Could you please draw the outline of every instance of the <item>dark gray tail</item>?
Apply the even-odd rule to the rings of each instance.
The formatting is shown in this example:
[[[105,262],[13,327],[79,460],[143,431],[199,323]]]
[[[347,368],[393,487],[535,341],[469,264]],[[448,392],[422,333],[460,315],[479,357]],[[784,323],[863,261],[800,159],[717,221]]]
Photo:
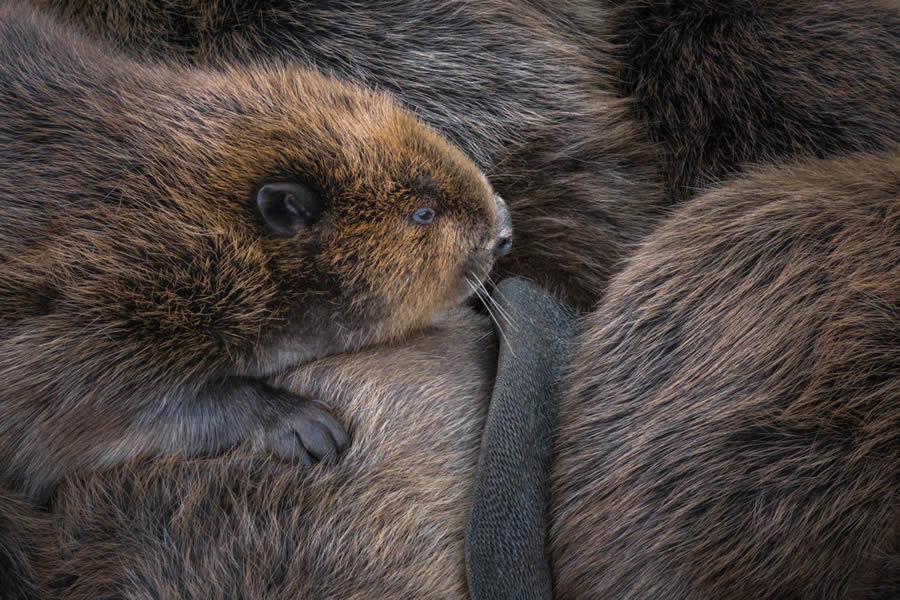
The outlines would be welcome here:
[[[575,332],[575,314],[536,287],[520,279],[503,280],[492,293],[505,315],[498,314],[500,347],[497,375],[483,438],[466,536],[466,559],[469,590],[472,600],[550,599],[552,588],[546,542],[547,520],[546,513],[547,481],[561,375],[569,361],[571,340]]]

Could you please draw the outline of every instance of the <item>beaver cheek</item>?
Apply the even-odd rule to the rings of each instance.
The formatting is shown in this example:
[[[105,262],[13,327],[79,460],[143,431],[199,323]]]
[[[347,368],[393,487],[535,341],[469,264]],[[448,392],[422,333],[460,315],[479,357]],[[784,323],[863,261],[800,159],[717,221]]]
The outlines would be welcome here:
[[[440,309],[442,302],[442,296],[446,295],[447,281],[446,266],[433,257],[427,257],[419,262],[416,269],[416,276],[409,281],[408,298],[410,304],[415,306],[417,311],[430,320],[432,314]]]

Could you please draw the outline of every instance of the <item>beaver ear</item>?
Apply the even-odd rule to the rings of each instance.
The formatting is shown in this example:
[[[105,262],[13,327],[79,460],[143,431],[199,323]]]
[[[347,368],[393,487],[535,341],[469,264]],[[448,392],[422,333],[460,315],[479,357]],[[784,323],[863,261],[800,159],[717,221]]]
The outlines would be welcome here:
[[[260,187],[257,193],[257,206],[262,219],[273,232],[280,235],[292,235],[302,228],[310,226],[316,222],[321,215],[323,204],[318,194],[307,186],[296,182],[269,183]]]

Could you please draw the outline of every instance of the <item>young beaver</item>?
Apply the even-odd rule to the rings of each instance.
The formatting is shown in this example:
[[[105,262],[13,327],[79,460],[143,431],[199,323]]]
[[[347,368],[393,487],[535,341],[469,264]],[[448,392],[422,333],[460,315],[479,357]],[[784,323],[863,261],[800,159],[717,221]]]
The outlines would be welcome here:
[[[612,285],[602,308],[592,315],[562,404],[553,479],[553,545],[556,597],[697,600],[855,600],[900,597],[900,286],[900,151],[887,155],[802,163],[760,171],[689,202],[646,243]]]
[[[143,65],[117,56],[27,10],[8,5],[0,11],[0,213],[4,222],[0,244],[0,480],[31,496],[41,496],[60,474],[74,468],[96,468],[146,452],[191,453],[219,450],[248,437],[286,459],[332,456],[347,441],[343,428],[318,405],[265,383],[264,377],[309,359],[396,338],[427,324],[438,312],[461,301],[487,274],[496,255],[508,251],[508,217],[483,175],[461,153],[386,98],[298,68],[278,67],[209,71]]]
[[[526,276],[586,311],[593,307],[619,263],[652,227],[662,195],[654,150],[645,141],[646,135],[595,65],[596,39],[581,47],[574,42],[568,12],[591,21],[605,17],[605,11],[589,8],[583,0],[556,0],[551,10],[516,0],[397,0],[390,2],[283,0],[31,0],[66,19],[143,56],[216,65],[225,62],[253,63],[270,58],[290,59],[390,93],[473,158],[511,208],[517,249],[501,262],[504,271]]]
[[[42,563],[38,573],[48,586],[45,597],[60,600],[94,600],[99,598],[191,600],[339,598],[343,600],[466,598],[463,539],[483,427],[496,366],[496,344],[488,320],[469,309],[458,309],[423,334],[398,344],[318,360],[290,371],[277,380],[296,393],[329,400],[340,418],[354,421],[354,442],[343,461],[325,470],[302,469],[239,449],[213,458],[159,458],[135,461],[103,472],[78,474],[65,479],[54,496],[53,508],[60,527],[47,547],[48,563]]]

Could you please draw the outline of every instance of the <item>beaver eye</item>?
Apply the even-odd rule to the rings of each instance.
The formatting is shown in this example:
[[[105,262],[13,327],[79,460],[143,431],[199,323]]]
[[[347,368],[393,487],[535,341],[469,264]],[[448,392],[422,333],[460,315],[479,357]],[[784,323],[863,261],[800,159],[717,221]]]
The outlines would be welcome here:
[[[412,219],[417,223],[424,225],[430,224],[434,221],[436,214],[434,210],[430,208],[423,208],[415,211],[412,215]]]

